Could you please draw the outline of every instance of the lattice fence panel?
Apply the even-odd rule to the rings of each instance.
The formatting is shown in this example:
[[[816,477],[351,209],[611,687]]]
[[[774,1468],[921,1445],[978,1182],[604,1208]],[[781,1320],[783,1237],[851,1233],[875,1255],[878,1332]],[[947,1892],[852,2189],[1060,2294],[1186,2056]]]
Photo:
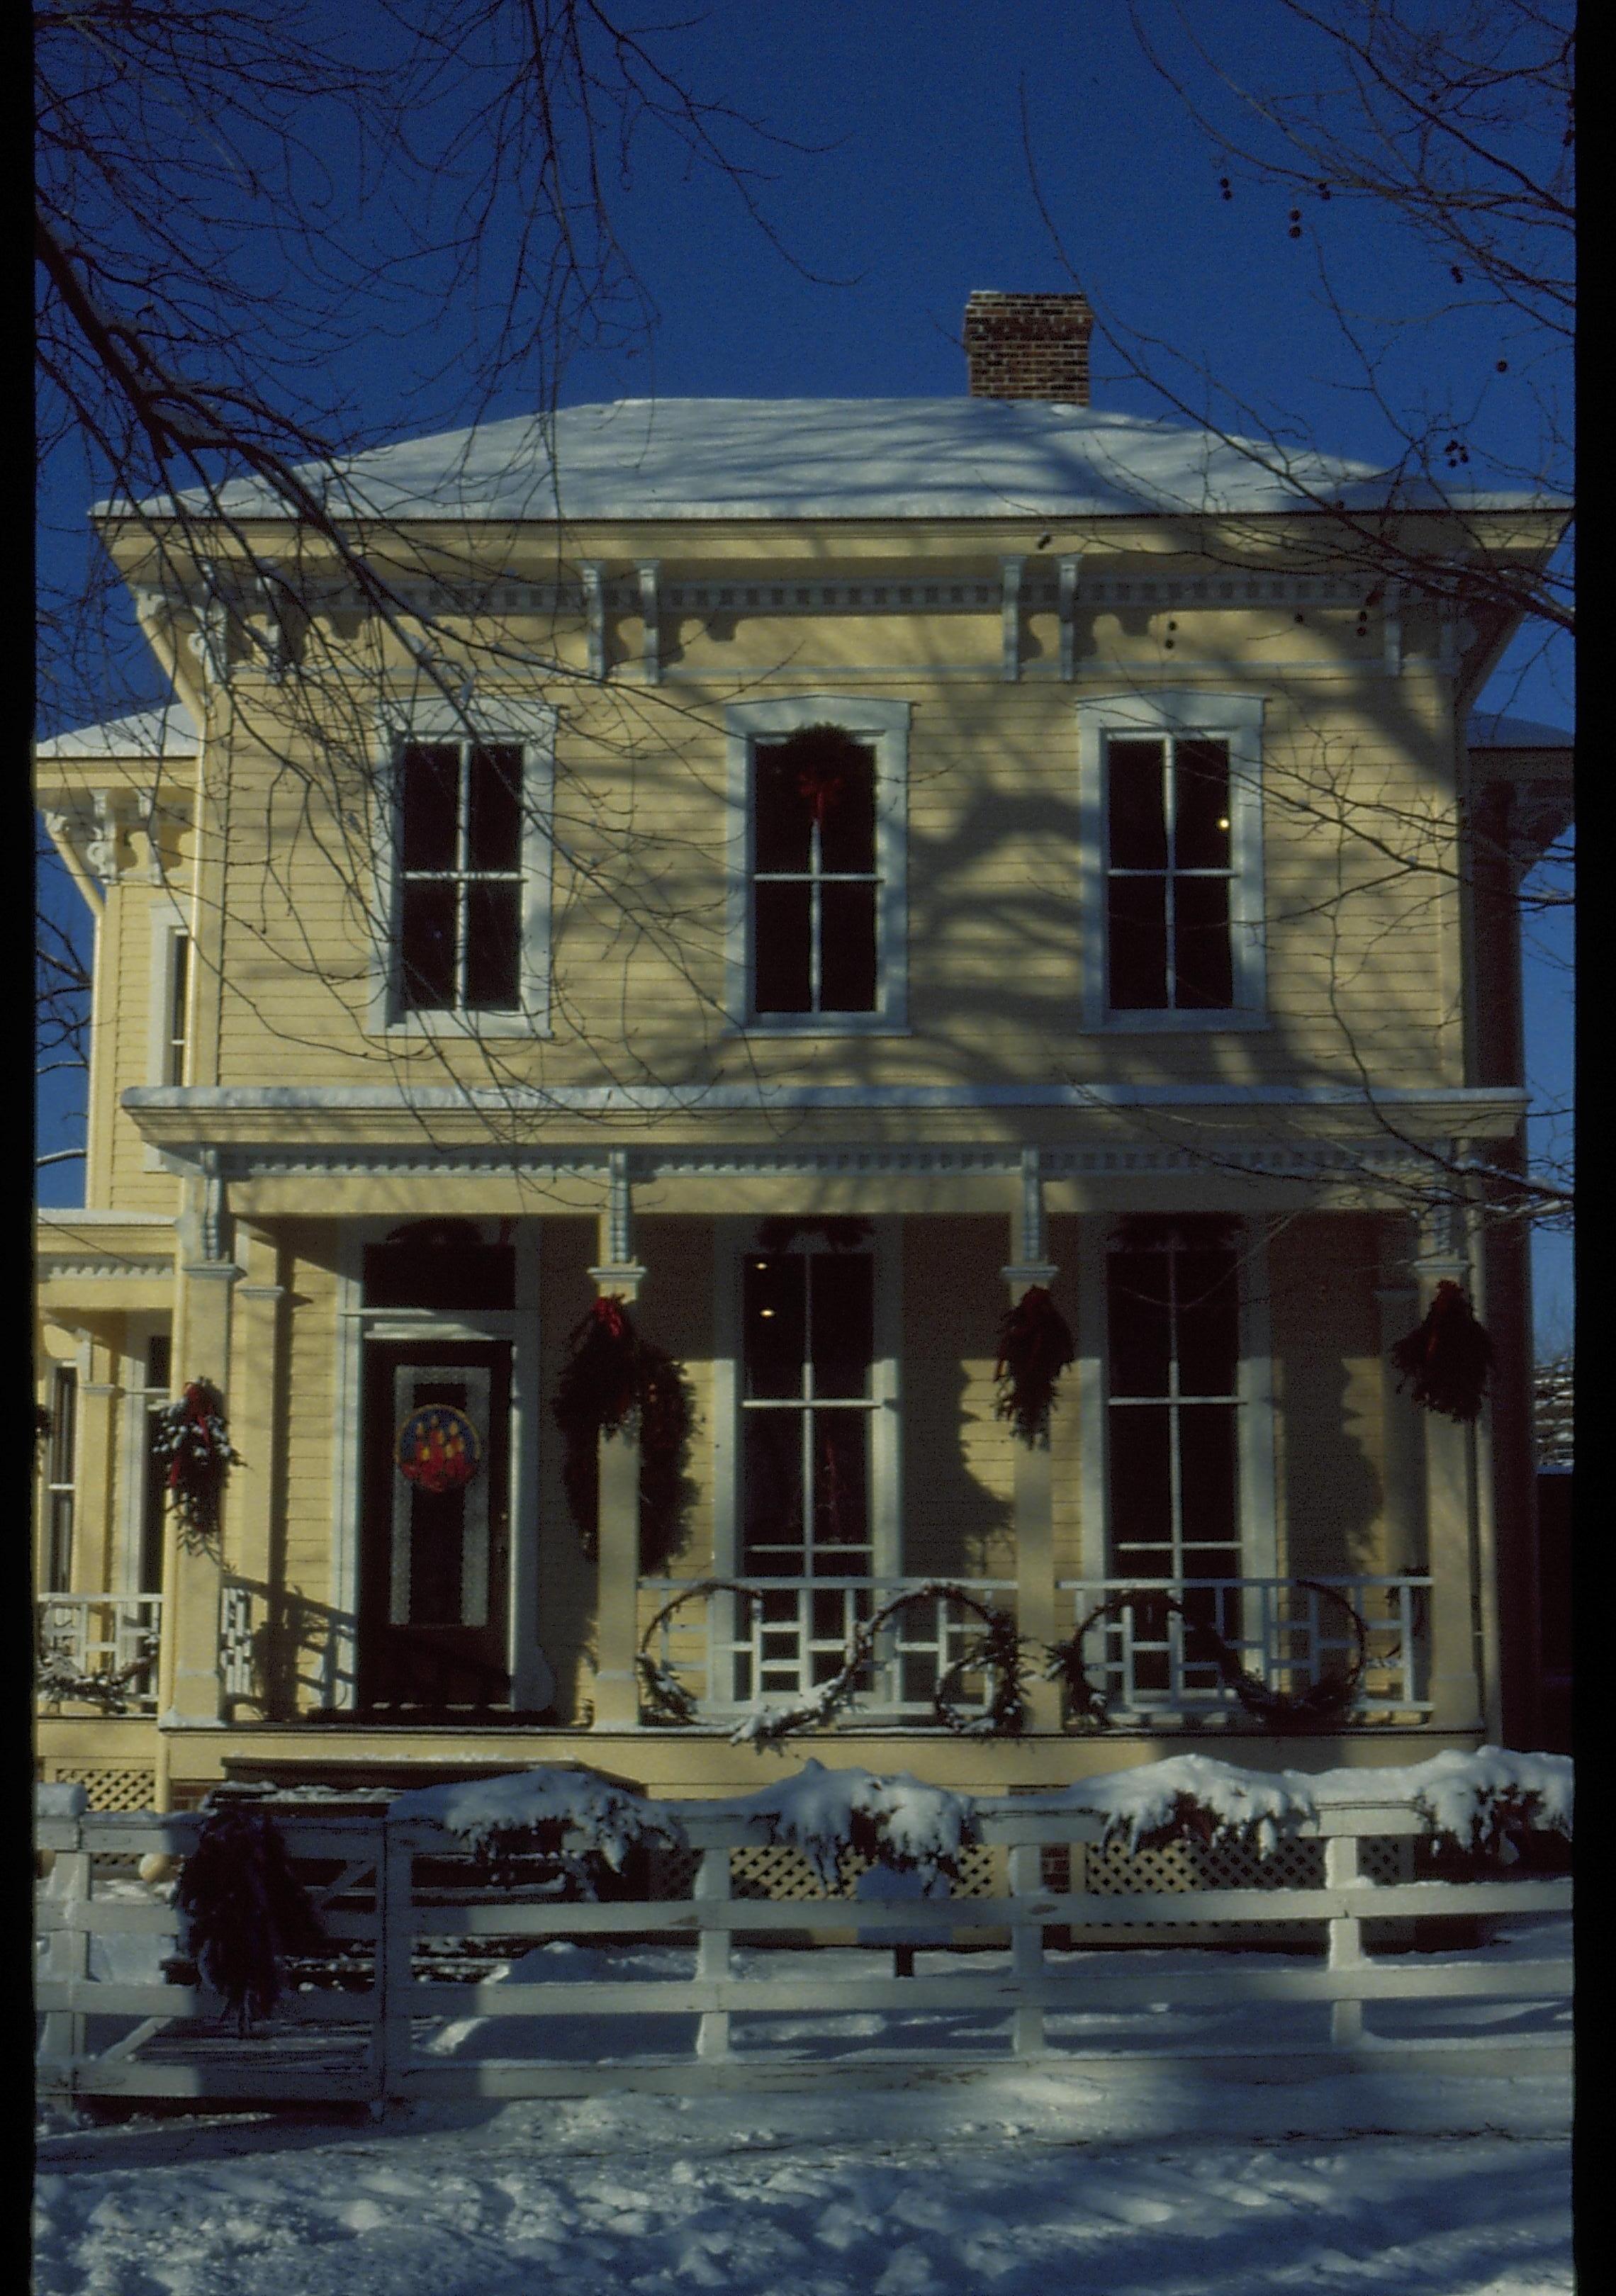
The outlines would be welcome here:
[[[783,1901],[853,1897],[857,1880],[871,1862],[859,1855],[848,1855],[843,1861],[843,1886],[838,1890],[826,1891],[801,1851],[783,1845],[754,1845],[731,1852],[732,1892],[736,1898]],[[955,1898],[981,1898],[997,1895],[1003,1884],[998,1853],[990,1846],[978,1845],[966,1848],[960,1857],[960,1872],[949,1892]]]
[[[1082,1887],[1090,1894],[1103,1896],[1178,1892],[1222,1888],[1316,1888],[1324,1886],[1324,1844],[1315,1841],[1282,1840],[1269,1857],[1261,1857],[1255,1847],[1239,1843],[1209,1845],[1180,1841],[1130,1853],[1124,1843],[1084,1847]],[[1073,1878],[1076,1882],[1077,1851],[1073,1851]]]
[[[89,1808],[95,1810],[132,1811],[152,1808],[155,1796],[155,1769],[145,1766],[116,1766],[54,1762],[50,1767],[51,1782],[62,1784],[81,1784],[85,1787]]]

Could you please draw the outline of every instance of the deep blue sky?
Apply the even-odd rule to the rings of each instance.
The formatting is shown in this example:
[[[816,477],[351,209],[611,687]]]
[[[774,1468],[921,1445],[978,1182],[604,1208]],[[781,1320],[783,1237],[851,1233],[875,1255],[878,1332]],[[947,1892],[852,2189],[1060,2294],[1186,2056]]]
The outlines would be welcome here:
[[[1397,443],[1352,365],[1318,288],[1322,261],[1358,324],[1386,348],[1390,403],[1464,420],[1479,475],[1488,453],[1530,469],[1538,453],[1534,390],[1565,383],[1527,334],[1463,308],[1440,270],[1384,217],[1340,201],[1307,204],[1300,240],[1288,237],[1289,196],[1234,177],[1232,200],[1219,194],[1222,168],[1139,53],[1122,0],[864,1],[721,0],[658,50],[693,88],[818,152],[794,152],[734,136],[766,215],[801,270],[776,252],[728,184],[691,168],[653,132],[635,147],[630,189],[613,191],[619,226],[659,313],[652,338],[634,350],[578,357],[562,379],[566,402],[625,395],[882,396],[953,394],[964,387],[957,329],[969,290],[1062,287],[1070,277],[1038,211],[1022,146],[1022,90],[1040,184],[1071,265],[1103,316],[1162,346],[1160,365],[1181,388],[1202,368],[1286,430],[1350,454],[1389,459]],[[466,405],[452,324],[401,356],[397,345],[357,352],[342,378],[375,439],[452,422]],[[1227,64],[1303,86],[1317,84],[1317,66],[1264,0],[1237,10],[1192,4]],[[1528,964],[1529,1067],[1546,1101],[1570,1096],[1569,974],[1533,952]],[[1564,652],[1520,649],[1488,696],[1493,707],[1569,726],[1571,681]],[[1570,1247],[1551,1238],[1538,1247],[1540,1328],[1569,1323]],[[1095,404],[1160,414],[1163,404],[1096,345]],[[401,387],[446,361],[447,376],[406,411]],[[77,1166],[46,1173],[46,1201],[74,1201]],[[1549,957],[1569,958],[1569,927],[1538,931]],[[504,390],[488,412],[522,412],[521,389]],[[1170,12],[1159,4],[1144,12],[1165,34]],[[69,1137],[53,1115],[44,1145]],[[76,515],[78,505],[55,498],[46,512]]]

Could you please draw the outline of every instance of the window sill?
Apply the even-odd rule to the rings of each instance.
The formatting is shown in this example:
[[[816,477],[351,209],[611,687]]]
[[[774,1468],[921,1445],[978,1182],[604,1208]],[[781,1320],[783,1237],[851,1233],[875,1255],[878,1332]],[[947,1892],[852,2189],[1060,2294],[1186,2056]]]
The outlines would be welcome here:
[[[780,1015],[766,1021],[726,1023],[722,1032],[726,1037],[741,1039],[792,1039],[806,1037],[909,1037],[914,1032],[908,1024],[882,1015],[803,1015],[800,1020]]]
[[[412,1038],[463,1038],[470,1044],[492,1038],[550,1040],[554,1033],[549,1023],[525,1013],[502,1012],[485,1013],[422,1013],[401,1015],[372,1026],[366,1034],[384,1039]]]

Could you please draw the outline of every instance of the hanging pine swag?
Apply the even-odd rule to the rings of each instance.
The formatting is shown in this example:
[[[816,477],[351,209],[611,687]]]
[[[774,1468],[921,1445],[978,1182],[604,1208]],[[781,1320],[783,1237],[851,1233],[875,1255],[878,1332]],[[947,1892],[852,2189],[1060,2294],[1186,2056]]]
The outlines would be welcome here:
[[[1459,1423],[1473,1423],[1480,1414],[1494,1353],[1491,1339],[1477,1319],[1464,1292],[1456,1282],[1440,1281],[1433,1302],[1421,1324],[1391,1349],[1391,1362],[1400,1375],[1399,1390],[1412,1382],[1412,1401],[1423,1407],[1442,1414]]]
[[[188,1383],[180,1398],[155,1414],[152,1441],[152,1458],[167,1469],[166,1480],[185,1543],[193,1546],[209,1546],[218,1539],[220,1505],[230,1467],[242,1463],[230,1443],[223,1397],[212,1383],[204,1380]]]
[[[690,1387],[683,1366],[666,1351],[638,1335],[620,1295],[598,1300],[569,1336],[569,1354],[552,1408],[564,1441],[563,1487],[586,1554],[593,1559],[597,1552],[598,1439],[637,1422],[640,1445],[640,1569],[647,1576],[660,1575],[678,1548],[685,1517],[695,1494],[687,1469],[693,1410]]]
[[[995,1376],[998,1388],[995,1415],[1012,1423],[1018,1438],[1029,1446],[1047,1445],[1049,1419],[1058,1379],[1076,1358],[1071,1332],[1046,1288],[1033,1284],[1003,1318]]]
[[[207,1812],[194,1851],[185,1861],[174,1902],[185,1919],[185,1953],[204,1983],[221,1995],[242,2033],[252,2019],[270,2016],[284,1988],[283,1957],[320,1952],[324,1943],[321,1927],[307,1893],[291,1871],[279,1832],[265,1812],[228,1801]]]

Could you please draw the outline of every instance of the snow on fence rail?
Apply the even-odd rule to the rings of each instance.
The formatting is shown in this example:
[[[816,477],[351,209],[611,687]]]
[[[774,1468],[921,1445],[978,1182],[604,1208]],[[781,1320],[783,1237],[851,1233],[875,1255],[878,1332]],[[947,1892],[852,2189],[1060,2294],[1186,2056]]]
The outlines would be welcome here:
[[[644,1804],[677,1856],[648,1860],[613,1893],[591,1902],[476,1863],[476,1841],[407,1805],[339,1814],[292,1800],[265,1801],[319,1909],[330,1949],[317,1986],[298,1973],[273,2016],[243,2037],[228,2026],[217,1995],[156,1972],[180,1945],[178,1913],[127,1870],[134,1860],[193,1849],[200,1816],[41,1812],[36,1839],[55,1861],[41,1895],[40,2087],[45,2094],[372,2102],[432,2095],[529,2096],[617,2088],[693,2088],[809,2079],[836,2069],[961,2069],[1018,2060],[1098,2068],[1147,2058],[1283,2079],[1334,2069],[1559,2071],[1569,2066],[1571,1970],[1563,1930],[1534,1953],[1528,1920],[1506,1953],[1371,1954],[1366,1923],[1569,1914],[1571,1881],[1548,1875],[1375,1883],[1358,1867],[1362,1842],[1430,1833],[1433,1801],[1423,1772],[1389,1773],[1311,1807],[1270,1779],[1225,1802],[1224,1817],[1254,1839],[1266,1824],[1325,1844],[1322,1887],[1218,1888],[1100,1898],[1046,1884],[1047,1852],[1110,1840],[1177,1802],[1185,1775],[1224,1768],[1192,1759],[1161,1765],[1153,1805],[1142,1772],[1079,1808],[1056,1796],[982,1799],[966,1807],[973,1839],[997,1854],[1003,1880],[994,1897],[898,1898],[856,1892],[781,1900],[737,1895],[736,1857],[768,1831],[767,1802]],[[1325,1956],[1068,1952],[1057,1941],[1069,1926],[1151,1930],[1192,1923],[1213,1931],[1319,1923]],[[504,1940],[507,1956],[487,1975],[466,1974],[473,1956]],[[1435,1781],[1448,1818],[1465,1791],[1456,1774]]]

